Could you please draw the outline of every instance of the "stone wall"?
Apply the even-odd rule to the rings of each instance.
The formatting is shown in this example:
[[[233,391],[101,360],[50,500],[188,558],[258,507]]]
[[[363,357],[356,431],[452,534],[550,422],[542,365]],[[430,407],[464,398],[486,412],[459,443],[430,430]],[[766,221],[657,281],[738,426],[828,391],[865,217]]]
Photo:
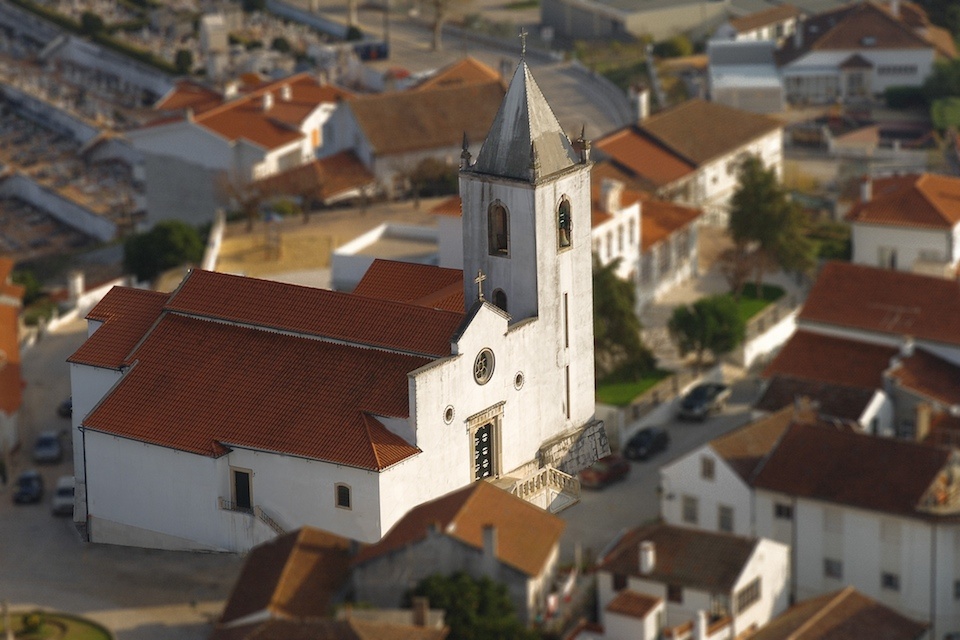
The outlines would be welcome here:
[[[541,466],[551,465],[567,474],[574,475],[580,470],[591,464],[599,458],[610,454],[610,447],[603,421],[595,419],[580,430],[560,436],[543,444],[540,449],[538,455]]]

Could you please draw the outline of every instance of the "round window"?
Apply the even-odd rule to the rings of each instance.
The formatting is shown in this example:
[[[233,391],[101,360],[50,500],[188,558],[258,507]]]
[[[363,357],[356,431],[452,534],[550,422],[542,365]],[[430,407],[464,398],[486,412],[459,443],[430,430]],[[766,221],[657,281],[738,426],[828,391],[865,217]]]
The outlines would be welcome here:
[[[517,390],[521,389],[524,383],[524,376],[522,372],[517,372],[514,381],[514,385]]]
[[[444,414],[444,419],[445,423],[450,424],[453,420],[455,415],[454,406],[450,405],[445,408]]]
[[[495,362],[493,352],[489,349],[483,349],[477,356],[474,365],[474,373],[475,381],[481,385],[486,384],[492,376]]]

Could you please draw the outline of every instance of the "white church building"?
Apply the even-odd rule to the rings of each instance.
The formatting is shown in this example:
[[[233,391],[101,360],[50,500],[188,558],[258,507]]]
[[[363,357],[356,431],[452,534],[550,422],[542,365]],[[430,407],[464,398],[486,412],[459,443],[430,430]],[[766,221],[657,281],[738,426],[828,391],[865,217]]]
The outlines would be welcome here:
[[[244,551],[282,532],[309,524],[359,541],[374,542],[414,506],[476,481],[488,480],[545,506],[578,486],[569,475],[608,450],[602,424],[595,420],[591,269],[591,200],[589,151],[575,148],[562,130],[525,63],[520,63],[476,161],[465,152],[461,170],[464,270],[377,261],[352,295],[194,269],[171,294],[115,287],[89,314],[89,338],[70,358],[74,408],[73,431],[77,485],[75,517],[90,541],[157,548]]]

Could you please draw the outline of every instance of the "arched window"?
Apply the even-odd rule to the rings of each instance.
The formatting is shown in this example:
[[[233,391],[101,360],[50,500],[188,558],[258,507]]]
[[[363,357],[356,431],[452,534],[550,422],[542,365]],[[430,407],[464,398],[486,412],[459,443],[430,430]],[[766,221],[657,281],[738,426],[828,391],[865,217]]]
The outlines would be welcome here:
[[[496,289],[493,294],[493,302],[495,306],[496,306],[505,312],[507,311],[507,297],[505,293],[502,289]]]
[[[565,248],[571,246],[572,239],[571,232],[571,205],[568,199],[564,197],[561,201],[558,210],[558,244],[559,248]]]
[[[509,216],[507,211],[503,204],[499,202],[492,203],[488,210],[488,239],[489,255],[509,257]]]
[[[339,508],[348,509],[352,509],[351,492],[349,485],[339,483],[335,485],[336,499],[336,506]]]

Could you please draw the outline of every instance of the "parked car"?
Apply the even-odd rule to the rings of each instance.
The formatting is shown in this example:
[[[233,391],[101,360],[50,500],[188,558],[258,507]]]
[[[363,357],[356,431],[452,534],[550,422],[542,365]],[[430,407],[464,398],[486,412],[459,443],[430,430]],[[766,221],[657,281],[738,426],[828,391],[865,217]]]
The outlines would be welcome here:
[[[40,502],[43,496],[43,481],[41,476],[38,471],[32,469],[22,472],[15,481],[15,491],[13,495],[13,499],[14,503],[19,504],[36,503]]]
[[[677,417],[681,419],[705,420],[710,414],[721,411],[724,407],[730,395],[731,391],[727,385],[716,383],[704,383],[696,386],[687,393],[681,400]]]
[[[74,509],[75,477],[71,475],[67,476],[61,476],[57,481],[55,492],[52,499],[51,510],[54,515],[72,515]]]
[[[45,431],[38,435],[33,447],[32,456],[34,461],[38,463],[59,463],[63,457],[63,448],[61,443],[59,433],[52,431]]]
[[[645,460],[657,453],[666,449],[669,443],[669,435],[664,429],[657,427],[647,427],[640,430],[629,439],[624,448],[624,454],[627,458],[637,460]]]
[[[598,489],[624,478],[630,473],[630,462],[617,454],[613,454],[602,458],[580,471],[578,475],[582,487]]]
[[[72,396],[64,400],[58,405],[57,410],[58,415],[65,418],[70,418],[72,415]]]

